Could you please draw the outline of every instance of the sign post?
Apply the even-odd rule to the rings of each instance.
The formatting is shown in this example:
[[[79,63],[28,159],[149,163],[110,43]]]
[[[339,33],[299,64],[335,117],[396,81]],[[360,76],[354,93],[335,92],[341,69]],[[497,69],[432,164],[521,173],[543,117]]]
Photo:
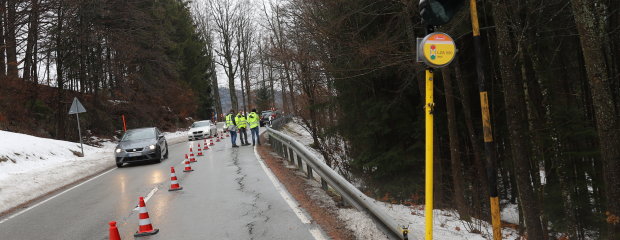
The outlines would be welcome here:
[[[126,122],[124,114],[122,115],[123,127],[125,133],[127,130],[126,126]]]
[[[79,117],[79,113],[83,113],[87,111],[85,109],[84,107],[77,98],[78,97],[75,97],[69,111],[69,115],[74,114],[76,115],[76,117],[78,129],[80,144],[82,154],[82,158],[84,156],[83,145],[82,139],[81,132]]]
[[[434,32],[434,27],[429,26],[428,29],[429,34],[419,42],[417,55],[418,59],[421,59],[427,66],[425,73],[426,77],[425,110],[425,193],[425,240],[433,240],[433,206],[434,202],[433,198],[434,186],[434,145],[434,95],[433,97],[434,89],[434,68],[439,68],[447,66],[454,59],[456,52],[456,47],[454,41],[449,35],[439,32]]]

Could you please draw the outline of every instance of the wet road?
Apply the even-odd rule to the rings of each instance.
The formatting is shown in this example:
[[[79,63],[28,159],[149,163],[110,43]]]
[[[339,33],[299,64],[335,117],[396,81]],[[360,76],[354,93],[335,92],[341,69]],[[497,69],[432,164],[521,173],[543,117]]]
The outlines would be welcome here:
[[[158,164],[131,165],[109,171],[66,192],[46,200],[38,206],[0,223],[0,239],[108,239],[108,221],[116,221],[122,239],[133,239],[133,234],[138,228],[138,216],[136,207],[139,196],[151,196],[146,203],[153,226],[161,230],[158,234],[140,239],[316,239],[309,231],[317,232],[318,227],[311,223],[303,223],[280,194],[260,165],[251,146],[247,146],[234,149],[230,149],[230,139],[227,138],[206,151],[205,157],[197,157],[198,162],[192,164],[193,172],[183,173],[183,155],[187,152],[189,143],[185,142],[170,146],[170,158]],[[170,180],[170,165],[175,167],[180,185],[185,189],[175,192],[169,192]]]

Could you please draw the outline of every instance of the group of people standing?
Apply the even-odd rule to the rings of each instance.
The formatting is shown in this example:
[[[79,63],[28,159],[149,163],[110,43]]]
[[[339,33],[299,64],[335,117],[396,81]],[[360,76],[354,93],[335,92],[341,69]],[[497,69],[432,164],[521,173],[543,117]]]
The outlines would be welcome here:
[[[253,147],[256,144],[260,145],[259,132],[260,120],[258,114],[256,113],[256,109],[252,109],[251,113],[249,113],[247,117],[240,111],[235,116],[235,112],[231,109],[229,113],[226,117],[226,129],[231,132],[231,137],[232,147],[239,147],[236,143],[237,136],[237,132],[239,132],[239,137],[241,141],[241,146],[245,146],[250,145],[248,141],[246,129],[249,127],[251,132],[252,143]]]

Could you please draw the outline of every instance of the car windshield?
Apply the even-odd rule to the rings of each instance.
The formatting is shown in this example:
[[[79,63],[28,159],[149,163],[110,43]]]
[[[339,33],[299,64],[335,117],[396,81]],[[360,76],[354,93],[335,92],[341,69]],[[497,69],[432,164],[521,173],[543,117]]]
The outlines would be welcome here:
[[[196,122],[192,124],[191,128],[195,128],[200,127],[209,126],[211,125],[211,121],[202,121],[200,122]]]
[[[152,129],[138,129],[134,130],[131,130],[126,132],[123,137],[121,141],[130,141],[135,140],[150,139],[154,139],[155,137],[155,131]]]

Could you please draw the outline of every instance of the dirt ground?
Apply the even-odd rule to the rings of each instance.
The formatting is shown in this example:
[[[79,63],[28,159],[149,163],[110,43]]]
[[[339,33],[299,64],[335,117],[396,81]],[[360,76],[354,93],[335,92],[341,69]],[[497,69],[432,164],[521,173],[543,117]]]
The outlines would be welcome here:
[[[266,138],[262,134],[261,139],[262,146],[258,146],[257,151],[270,169],[279,180],[286,188],[289,193],[297,200],[301,208],[305,209],[311,216],[312,220],[319,225],[328,235],[332,239],[355,239],[354,235],[346,228],[344,223],[338,218],[336,213],[326,207],[316,203],[307,192],[307,190],[313,188],[298,170],[293,168],[287,167],[286,159],[277,156],[273,151]]]

